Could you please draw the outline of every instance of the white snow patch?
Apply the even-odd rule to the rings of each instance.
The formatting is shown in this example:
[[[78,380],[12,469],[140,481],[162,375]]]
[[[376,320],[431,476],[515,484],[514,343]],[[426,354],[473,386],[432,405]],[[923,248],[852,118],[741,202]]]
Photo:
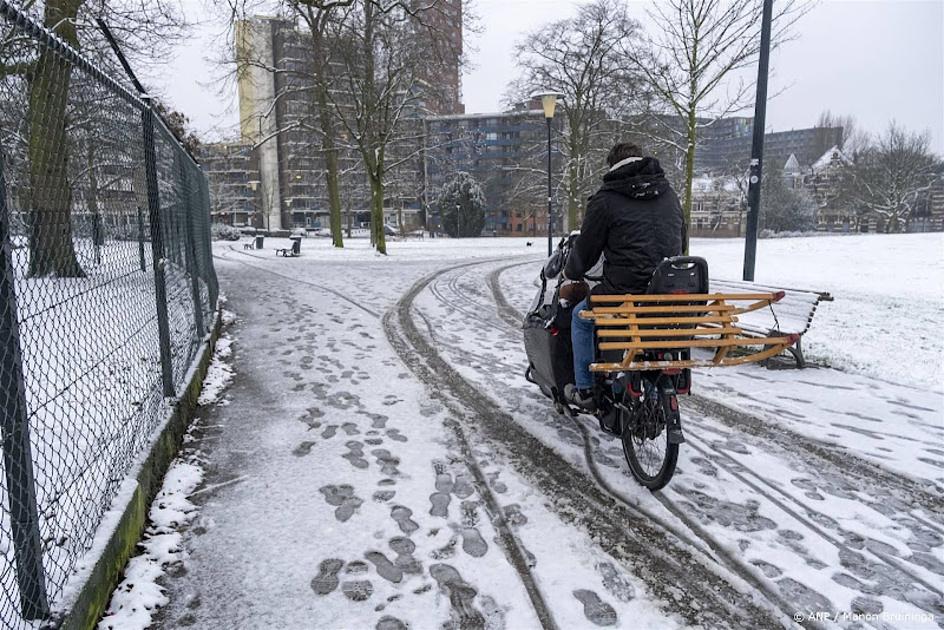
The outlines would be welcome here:
[[[193,520],[198,509],[189,499],[203,479],[204,471],[195,452],[183,458],[177,458],[171,464],[164,478],[162,486],[148,512],[149,524],[139,545],[142,553],[130,559],[124,571],[124,578],[113,593],[107,612],[98,625],[99,630],[142,630],[150,626],[154,612],[169,602],[164,589],[159,583],[167,568],[186,559],[187,552],[182,543],[181,530]],[[223,392],[232,380],[234,371],[228,360],[232,357],[232,338],[225,331],[217,341],[213,357],[202,386],[198,405],[209,405],[219,402]],[[231,323],[236,317],[231,311],[222,310],[223,323]],[[185,438],[185,443],[191,442],[192,426]]]
[[[225,404],[225,401],[221,402],[222,394],[232,381],[235,371],[230,361],[232,354],[232,338],[225,332],[217,341],[213,358],[208,368],[198,400],[198,405],[205,406],[216,404]]]
[[[139,545],[143,552],[130,560],[125,570],[124,579],[115,590],[106,614],[97,626],[101,630],[124,630],[143,629],[149,627],[155,610],[167,604],[168,599],[158,581],[168,566],[185,560],[186,552],[181,543],[180,528],[190,522],[198,510],[187,498],[203,479],[203,469],[196,463],[177,460],[173,462],[165,477],[163,485],[149,511],[150,526],[146,530],[144,539]]]

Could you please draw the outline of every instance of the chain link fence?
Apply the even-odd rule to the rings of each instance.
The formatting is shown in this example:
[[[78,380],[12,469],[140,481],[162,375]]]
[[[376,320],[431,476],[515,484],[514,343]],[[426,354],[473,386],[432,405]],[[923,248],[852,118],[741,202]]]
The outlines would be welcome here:
[[[6,1],[0,0],[0,369],[0,391],[3,473],[0,477],[0,628],[32,627],[54,609],[92,542],[122,483],[180,391],[213,320],[218,290],[210,250],[208,185],[205,176],[147,103]]]

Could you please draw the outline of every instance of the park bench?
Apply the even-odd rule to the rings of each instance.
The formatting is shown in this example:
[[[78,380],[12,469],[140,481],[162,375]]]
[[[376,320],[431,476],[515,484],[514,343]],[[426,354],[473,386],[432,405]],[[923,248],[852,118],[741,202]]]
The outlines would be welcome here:
[[[296,257],[300,256],[301,237],[291,237],[292,245],[288,248],[278,248],[275,250],[276,256],[291,257]]]
[[[802,348],[802,337],[808,330],[820,303],[833,301],[831,294],[827,292],[799,289],[791,289],[767,286],[745,281],[712,280],[713,288],[726,292],[751,291],[783,292],[784,296],[777,304],[775,309],[758,310],[739,316],[739,326],[746,335],[757,337],[769,336],[774,331],[788,331],[799,335],[796,343],[784,349],[794,359],[797,368],[805,368],[806,362]]]
[[[590,366],[593,371],[602,372],[728,366],[769,360],[785,351],[791,354],[800,368],[806,364],[799,344],[801,337],[807,331],[819,302],[832,299],[829,294],[810,291],[775,289],[750,283],[713,281],[714,292],[702,294],[628,295],[591,295],[592,309],[581,313],[581,317],[594,320],[599,347],[605,360]],[[711,358],[694,359],[691,354],[692,349],[715,349]]]

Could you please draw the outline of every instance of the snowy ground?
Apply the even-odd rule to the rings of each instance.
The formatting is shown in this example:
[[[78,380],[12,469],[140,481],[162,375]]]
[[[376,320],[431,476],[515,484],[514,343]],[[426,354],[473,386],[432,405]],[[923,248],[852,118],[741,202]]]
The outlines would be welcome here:
[[[203,485],[190,499],[200,513],[182,534],[189,556],[164,582],[169,602],[156,616],[162,627],[397,628],[788,627],[797,619],[814,626],[871,627],[944,628],[944,397],[926,376],[912,378],[876,347],[885,343],[875,335],[897,309],[928,316],[887,346],[892,353],[910,345],[912,363],[940,371],[940,348],[920,337],[941,327],[941,235],[889,237],[853,237],[761,242],[758,281],[831,291],[838,299],[822,308],[808,341],[809,354],[839,367],[777,372],[755,367],[696,374],[696,395],[682,401],[687,436],[675,480],[659,497],[644,491],[630,479],[618,443],[599,434],[590,420],[559,417],[522,375],[525,362],[517,320],[535,292],[533,280],[546,243],[511,239],[393,243],[389,258],[373,255],[362,240],[337,253],[324,240],[306,239],[301,259],[275,259],[271,250],[245,251],[240,244],[216,244],[218,274],[239,319],[232,329],[235,377],[223,404],[207,412],[199,442],[205,454]],[[714,275],[736,278],[741,248],[732,241],[696,241],[692,253],[708,256]],[[856,339],[868,339],[874,359],[849,360]],[[790,265],[773,266],[775,252],[794,251]],[[898,254],[927,257],[917,271]]]

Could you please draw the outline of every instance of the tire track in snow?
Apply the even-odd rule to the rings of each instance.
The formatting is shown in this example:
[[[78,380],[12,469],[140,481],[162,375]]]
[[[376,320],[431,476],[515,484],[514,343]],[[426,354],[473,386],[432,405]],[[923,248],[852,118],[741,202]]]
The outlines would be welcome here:
[[[532,574],[522,546],[510,528],[499,502],[477,462],[467,437],[460,423],[451,419],[443,422],[455,435],[466,466],[472,474],[475,486],[483,500],[508,561],[518,574],[528,595],[536,615],[545,630],[557,630],[557,625]],[[419,362],[419,354],[410,350],[410,344],[418,351],[411,337],[422,338],[412,320],[410,312],[419,287],[425,288],[430,282],[421,280],[397,303],[394,310],[388,311],[383,318],[383,324],[386,335],[395,351],[421,382],[429,387],[433,385],[431,371]],[[465,411],[440,395],[432,387],[431,397],[441,401],[461,419]],[[474,262],[456,266],[451,269],[481,263]]]
[[[854,549],[840,541],[821,526],[812,521],[811,517],[800,514],[812,512],[826,518],[832,518],[810,507],[749,468],[744,466],[728,453],[726,448],[711,444],[715,452],[731,462],[727,464],[712,458],[707,448],[691,443],[692,448],[760,495],[764,497],[798,522],[843,553],[867,553],[885,564],[909,577],[914,583],[919,584],[934,594],[944,597],[944,590],[931,584],[927,579],[902,566],[900,560],[907,561],[904,557],[900,559],[877,551],[867,545],[861,549]],[[701,444],[709,444],[709,441],[698,435],[698,432],[690,431]],[[837,527],[840,536],[846,531]],[[771,491],[766,491],[758,485],[766,486]],[[747,476],[754,478],[758,483],[750,481]],[[792,503],[795,507],[788,506],[785,502]],[[776,497],[773,493],[779,494],[781,498]]]
[[[716,452],[744,470],[743,474],[730,465],[711,458],[708,448],[690,442],[688,445],[796,520],[840,551],[847,553],[867,553],[893,570],[903,574],[932,593],[944,597],[944,591],[905,566],[907,560],[877,551],[868,546],[854,550],[798,512],[807,513],[812,512],[825,517],[829,516],[810,507],[774,485],[757,473],[743,466],[722,448],[715,447]],[[875,477],[868,478],[871,473],[883,481],[890,477],[895,489],[907,490],[921,502],[921,507],[932,510],[939,507],[935,496],[926,494],[922,487],[868,462],[857,460],[856,473],[867,478],[869,485],[876,485]],[[744,427],[743,416],[751,419],[752,434],[782,446],[781,441],[770,437],[774,430],[761,419],[732,409],[720,402],[693,395],[699,407],[720,408],[726,412],[724,424],[732,429]],[[741,564],[748,572],[754,572],[737,558],[727,553],[679,507],[667,497],[659,493],[652,493],[662,504],[717,554],[730,563]],[[504,272],[521,264],[499,267],[488,275],[487,282],[493,293],[500,317],[510,326],[519,328],[524,316],[508,303],[500,286],[500,276]],[[573,418],[584,439],[584,452],[587,463],[598,483],[614,495],[617,500],[626,500],[604,480],[594,461],[589,432],[583,422]],[[801,448],[820,459],[824,459],[837,468],[836,474],[847,473],[845,466],[840,470],[830,450],[820,443],[815,442]],[[690,428],[686,431],[706,446],[708,441]],[[767,492],[744,476],[749,475],[771,490]],[[771,492],[775,492],[800,509],[792,509]],[[909,515],[934,530],[939,530],[926,520]],[[789,439],[811,442],[808,438],[791,434]],[[844,462],[847,466],[849,454],[843,452]],[[795,442],[787,452],[796,452]],[[717,418],[718,413],[702,412]],[[699,430],[712,430],[697,424]],[[737,428],[732,421],[737,415]],[[758,424],[763,423],[766,432]]]
[[[745,581],[778,605],[784,613],[793,614],[795,607],[784,600],[781,594],[759,578],[756,573],[757,569],[741,561],[730,553],[702,528],[690,515],[661,493],[657,492],[651,494],[674,516],[710,551],[709,557]],[[570,418],[582,437],[585,462],[594,480],[600,488],[629,509],[637,511],[668,528],[669,524],[663,522],[661,518],[636,505],[620,491],[613,487],[600,471],[593,455],[593,445],[590,431],[583,421],[568,414],[566,417]],[[490,272],[487,277],[487,283],[490,288],[497,306],[499,317],[510,327],[520,330],[524,316],[507,301],[501,288],[500,281],[502,273],[523,263],[518,263],[501,267]],[[806,624],[814,628],[816,624]],[[690,542],[693,546],[697,546],[694,542]]]
[[[556,451],[539,440],[456,372],[438,353],[417,329],[411,314],[415,297],[446,272],[491,261],[476,261],[443,269],[417,282],[399,301],[395,310],[385,314],[384,325],[389,339],[405,363],[431,390],[431,396],[441,401],[461,418],[468,418],[472,429],[480,432],[505,453],[518,472],[529,479],[549,497],[558,498],[551,506],[563,518],[584,528],[605,552],[624,563],[646,584],[652,594],[666,604],[666,611],[681,615],[690,624],[705,624],[706,617],[721,625],[729,626],[735,619],[746,627],[768,627],[787,624],[784,612],[794,610],[778,598],[760,603],[753,599],[765,592],[760,588],[749,595],[739,590],[712,568],[713,563],[695,546],[678,538],[674,530],[655,526],[651,517],[604,491]]]
[[[242,260],[213,254],[215,258],[241,264],[266,273],[290,280],[295,283],[303,284],[331,294],[339,298],[365,312],[375,318],[380,319],[381,315],[369,309],[358,302],[338,291],[325,286],[274,271],[258,265],[252,264]],[[229,246],[230,251],[241,255],[260,260],[270,260],[265,258],[241,251]]]

